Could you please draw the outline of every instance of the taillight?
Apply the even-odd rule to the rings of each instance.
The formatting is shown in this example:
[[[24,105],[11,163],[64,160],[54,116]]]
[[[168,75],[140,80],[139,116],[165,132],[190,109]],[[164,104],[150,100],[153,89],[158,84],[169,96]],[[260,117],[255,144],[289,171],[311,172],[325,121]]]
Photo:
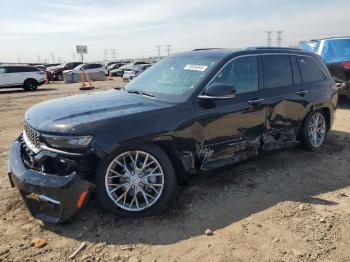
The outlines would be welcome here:
[[[350,69],[350,61],[347,61],[342,63],[342,67],[345,69]]]

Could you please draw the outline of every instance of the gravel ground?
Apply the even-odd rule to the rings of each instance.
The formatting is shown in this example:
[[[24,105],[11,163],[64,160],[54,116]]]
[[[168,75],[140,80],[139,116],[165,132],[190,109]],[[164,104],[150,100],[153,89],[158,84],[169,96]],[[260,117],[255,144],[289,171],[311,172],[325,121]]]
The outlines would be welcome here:
[[[176,197],[168,209],[158,216],[144,219],[122,219],[109,214],[103,210],[93,196],[85,207],[70,222],[63,225],[45,225],[41,222],[32,218],[24,206],[16,189],[11,188],[7,176],[7,164],[8,150],[12,140],[21,132],[23,115],[28,108],[37,103],[48,99],[81,93],[78,84],[64,84],[59,82],[43,86],[36,92],[28,92],[6,89],[0,90],[0,233],[0,261],[70,261],[69,256],[84,242],[83,249],[74,257],[75,261],[277,261],[350,261],[350,103],[344,100],[340,102],[336,115],[335,123],[321,150],[317,152],[308,152],[300,147],[290,148],[267,154],[222,171],[209,173],[198,176],[191,180],[188,185],[180,188]],[[122,85],[120,80],[93,83],[96,87],[95,92]]]

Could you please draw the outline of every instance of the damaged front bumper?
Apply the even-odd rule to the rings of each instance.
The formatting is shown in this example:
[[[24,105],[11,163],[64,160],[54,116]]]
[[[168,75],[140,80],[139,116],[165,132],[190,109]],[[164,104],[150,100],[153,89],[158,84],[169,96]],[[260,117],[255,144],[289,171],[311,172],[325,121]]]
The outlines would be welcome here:
[[[17,141],[11,146],[9,158],[9,178],[12,186],[18,188],[23,199],[27,207],[33,216],[45,222],[54,223],[59,223],[65,221],[75,214],[77,210],[81,207],[87,195],[92,188],[93,184],[88,181],[83,179],[80,175],[75,172],[73,172],[68,175],[53,175],[27,168],[22,159],[22,146],[20,141]]]

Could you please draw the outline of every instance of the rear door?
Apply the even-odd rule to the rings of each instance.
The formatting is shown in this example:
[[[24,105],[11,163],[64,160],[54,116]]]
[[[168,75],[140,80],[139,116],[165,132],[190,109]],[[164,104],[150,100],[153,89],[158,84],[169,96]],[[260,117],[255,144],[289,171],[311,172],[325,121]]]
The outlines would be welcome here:
[[[302,88],[300,72],[297,61],[296,56],[287,54],[261,54],[261,60],[263,75],[263,89],[261,95],[265,100],[267,107],[266,132],[264,135],[264,141],[263,148],[266,150],[274,149],[285,146],[289,143],[294,143],[296,139],[306,105],[306,99],[309,94]]]
[[[328,78],[327,77],[326,73],[321,69],[320,65],[312,56],[301,55],[297,57],[299,65],[301,71],[301,75],[303,84],[303,87],[299,90],[303,90],[306,94],[303,96],[304,102],[308,105],[313,104],[319,102],[323,102],[328,101],[330,96],[331,90],[331,84],[333,84],[328,81],[324,81]],[[309,110],[307,107],[303,114],[305,115]]]
[[[234,86],[237,95],[232,99],[201,101],[199,105],[203,114],[199,122],[201,124],[205,141],[202,146],[202,150],[205,155],[202,167],[204,169],[209,169],[235,162],[257,155],[257,151],[260,146],[260,138],[264,131],[266,115],[266,107],[260,95],[259,84],[258,56],[253,55],[236,58],[223,67],[223,68],[209,84],[217,83]]]

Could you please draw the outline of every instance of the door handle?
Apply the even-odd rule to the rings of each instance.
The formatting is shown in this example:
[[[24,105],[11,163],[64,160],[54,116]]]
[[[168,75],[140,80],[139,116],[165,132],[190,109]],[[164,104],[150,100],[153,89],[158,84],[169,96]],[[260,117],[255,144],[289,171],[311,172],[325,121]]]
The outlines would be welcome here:
[[[254,100],[249,100],[248,103],[249,105],[253,105],[254,106],[262,104],[264,101],[264,99],[252,99]]]
[[[298,95],[303,96],[309,93],[309,91],[305,90],[300,90],[295,93]]]

